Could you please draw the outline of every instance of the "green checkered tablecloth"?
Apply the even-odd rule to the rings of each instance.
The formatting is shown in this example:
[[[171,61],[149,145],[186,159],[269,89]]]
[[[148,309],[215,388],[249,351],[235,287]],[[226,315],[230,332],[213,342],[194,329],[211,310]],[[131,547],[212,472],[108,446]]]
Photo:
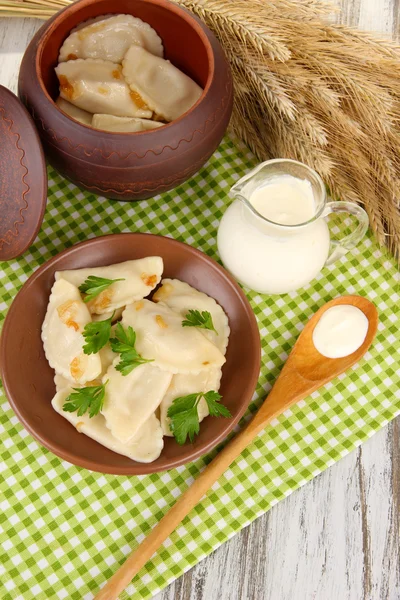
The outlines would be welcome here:
[[[274,298],[248,291],[248,296],[257,317],[262,341],[262,367],[258,385],[248,415],[256,410],[278,374],[295,340],[307,319],[325,302],[338,295],[349,293],[363,294],[377,304],[380,314],[380,326],[375,344],[359,366],[286,412],[247,449],[164,545],[159,552],[121,596],[123,600],[149,598],[275,504],[351,451],[400,413],[399,324],[399,280],[395,263],[369,236],[354,252],[323,272],[311,285],[297,293]],[[89,599],[111,575],[215,454],[215,451],[193,463],[168,472],[138,477],[119,477],[93,473],[62,461],[43,448],[22,428],[3,394],[0,398],[0,599],[5,600]],[[256,162],[247,150],[226,138],[210,161],[194,178],[170,193],[149,201],[129,204],[98,198],[79,190],[49,168],[49,197],[46,214],[39,237],[23,257],[0,265],[1,321],[17,291],[37,266],[66,247],[91,237],[125,231],[150,232],[173,237],[196,247],[217,259],[216,232],[220,218],[229,202],[228,189]]]

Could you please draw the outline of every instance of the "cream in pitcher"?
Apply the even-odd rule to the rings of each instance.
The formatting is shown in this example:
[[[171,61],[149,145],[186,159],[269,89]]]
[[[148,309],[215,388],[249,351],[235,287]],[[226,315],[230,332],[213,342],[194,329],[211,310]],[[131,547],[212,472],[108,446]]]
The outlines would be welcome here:
[[[368,226],[368,217],[364,210],[356,205],[344,202],[327,202],[324,184],[317,173],[302,163],[286,159],[276,159],[261,164],[235,184],[232,189],[235,199],[223,215],[218,232],[218,250],[225,267],[244,285],[261,293],[280,294],[296,290],[304,286],[317,276],[325,264],[330,264],[356,245],[366,233]],[[354,232],[339,242],[331,241],[328,226],[324,217],[333,212],[346,212],[357,216],[359,223]]]

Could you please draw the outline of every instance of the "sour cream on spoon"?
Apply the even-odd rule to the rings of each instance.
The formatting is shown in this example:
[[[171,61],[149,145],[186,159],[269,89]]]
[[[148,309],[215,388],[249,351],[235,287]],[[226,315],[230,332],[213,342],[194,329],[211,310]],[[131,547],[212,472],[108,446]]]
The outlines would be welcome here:
[[[330,308],[322,315],[315,328],[313,334],[313,342],[315,347],[319,353],[328,358],[341,358],[349,355],[355,352],[363,343],[368,332],[369,322],[365,314],[361,310],[354,306],[341,304]]]

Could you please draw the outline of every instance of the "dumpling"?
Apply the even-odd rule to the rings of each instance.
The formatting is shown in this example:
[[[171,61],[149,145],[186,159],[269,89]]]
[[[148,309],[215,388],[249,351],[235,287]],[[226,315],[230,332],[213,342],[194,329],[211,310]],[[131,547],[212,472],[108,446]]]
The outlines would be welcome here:
[[[106,131],[117,132],[137,132],[155,129],[162,127],[164,123],[159,122],[148,119],[133,118],[127,117],[120,117],[104,114],[94,114],[92,122],[92,127]]]
[[[127,443],[134,437],[136,433],[155,411],[159,405],[169,386],[172,378],[171,374],[159,369],[151,363],[146,363],[135,368],[128,375],[123,375],[115,368],[120,359],[119,355],[109,368],[103,378],[103,384],[107,381],[105,398],[102,413],[105,418],[107,426],[111,431],[112,435],[122,443]]]
[[[127,306],[123,313],[122,322],[123,326],[132,326],[136,334],[136,349],[143,358],[155,360],[153,364],[174,374],[179,373],[195,373],[213,367],[220,367],[226,362],[223,354],[204,336],[194,327],[182,327],[182,317],[164,304],[156,304],[147,300],[142,300]]]
[[[79,432],[84,434],[111,450],[138,462],[149,463],[157,459],[160,455],[163,448],[163,435],[159,420],[152,413],[128,444],[124,444],[114,438],[110,430],[106,425],[105,419],[103,415],[99,414],[91,418],[87,414],[79,416],[75,413],[63,411],[63,406],[68,395],[72,392],[72,388],[65,388],[56,394],[52,400],[52,405],[55,410],[72,424]]]
[[[92,114],[86,111],[81,109],[60,97],[56,101],[56,105],[65,113],[73,119],[77,121],[86,125],[91,125],[93,116]]]
[[[83,301],[77,287],[64,280],[58,280],[53,285],[50,296],[46,314],[42,327],[42,337],[45,355],[51,367],[59,374],[75,383],[83,383],[94,380],[101,374],[101,362],[99,354],[84,354],[83,349],[85,342],[82,332],[86,324],[91,322],[89,310]]]
[[[157,302],[162,302],[178,313],[185,317],[189,310],[207,311],[211,314],[214,326],[217,332],[204,329],[199,329],[212,343],[216,345],[221,352],[225,354],[228,342],[230,330],[228,322],[228,318],[221,306],[211,297],[197,290],[186,283],[176,279],[162,279],[162,285],[153,296],[153,300]]]
[[[61,375],[55,373],[54,378],[54,383],[56,388],[56,392],[58,392],[75,385],[73,383],[68,379],[67,379]],[[77,387],[79,385],[77,384],[76,384]]]
[[[90,381],[83,384],[74,383],[70,380],[55,372],[54,381],[55,386],[57,392],[61,391],[68,387],[80,388],[84,387],[93,386],[98,386],[102,384],[101,377],[102,379],[102,373],[95,379]],[[101,355],[103,348],[99,353]],[[113,358],[115,358],[115,353]]]
[[[99,16],[88,19],[80,23],[74,28],[70,31],[70,34],[74,33],[88,26],[98,22],[107,20],[108,19],[116,16],[115,13],[109,13],[105,15],[99,15]]]
[[[112,322],[113,323],[117,322],[121,317],[125,307],[123,306],[113,311],[112,310],[105,313],[99,314],[92,314],[92,321],[95,322],[106,320],[112,317],[113,315]]]
[[[130,87],[148,107],[168,121],[176,119],[186,112],[197,102],[203,91],[193,80],[178,69],[168,61],[158,57],[137,46],[131,46],[122,61],[123,69],[123,74]]]
[[[177,374],[173,376],[171,383],[160,405],[160,417],[161,425],[164,435],[173,436],[169,423],[170,419],[167,415],[168,409],[176,398],[199,392],[218,391],[222,374],[221,369],[217,368],[213,368],[199,372],[198,374]],[[200,423],[209,414],[208,407],[206,402],[203,397],[199,403],[197,409]]]
[[[98,353],[101,361],[101,372],[96,379],[91,381],[84,384],[85,386],[89,385],[101,385],[101,378],[107,371],[110,366],[118,355],[118,354],[113,351],[109,343],[108,343],[100,349]],[[62,390],[66,387],[71,386],[71,380],[67,379],[61,375],[55,372],[54,381],[57,392]],[[111,336],[109,337],[114,337],[114,333],[115,327],[111,328]]]
[[[102,375],[105,375],[107,371],[113,362],[119,355],[112,350],[110,344],[108,343],[100,349],[99,353],[101,361],[102,369]],[[111,336],[109,337],[114,337],[115,328],[113,327],[111,330]]]
[[[130,90],[122,75],[121,66],[109,61],[89,59],[79,59],[61,63],[55,68],[60,85],[60,94],[63,99],[90,113],[104,113],[118,116],[151,118],[152,112],[141,98]]]
[[[120,14],[111,16],[105,15],[85,24],[74,30],[66,39],[61,48],[59,56],[59,62],[64,62],[72,59],[85,58],[108,60],[120,64],[130,46],[134,44],[144,48],[149,52],[159,57],[163,57],[163,47],[161,39],[152,27],[138,18],[125,14]]]
[[[161,257],[154,256],[140,259],[127,261],[113,265],[56,272],[55,279],[64,279],[78,287],[91,275],[111,279],[123,279],[112,284],[91,301],[87,305],[91,313],[101,314],[108,313],[132,302],[148,296],[161,280],[163,269],[163,261]]]

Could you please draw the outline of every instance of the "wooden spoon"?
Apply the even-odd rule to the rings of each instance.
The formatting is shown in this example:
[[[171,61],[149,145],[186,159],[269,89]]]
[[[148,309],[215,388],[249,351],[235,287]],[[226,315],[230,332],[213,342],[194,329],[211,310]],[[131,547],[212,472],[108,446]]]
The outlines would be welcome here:
[[[116,600],[119,594],[147,562],[184,518],[201,499],[215,482],[250,443],[271,421],[298,401],[308,396],[313,392],[345,371],[361,359],[370,346],[376,334],[378,323],[378,314],[374,305],[365,298],[358,296],[343,296],[329,302],[319,309],[306,325],[294,346],[275,384],[259,410],[243,431],[236,435],[206,468],[153,529],[147,537],[132,553],[99,593],[95,596],[95,600]],[[324,312],[331,307],[342,304],[352,305],[362,310],[369,320],[369,327],[364,343],[351,355],[336,359],[329,359],[318,353],[313,344],[312,337],[314,328]]]

